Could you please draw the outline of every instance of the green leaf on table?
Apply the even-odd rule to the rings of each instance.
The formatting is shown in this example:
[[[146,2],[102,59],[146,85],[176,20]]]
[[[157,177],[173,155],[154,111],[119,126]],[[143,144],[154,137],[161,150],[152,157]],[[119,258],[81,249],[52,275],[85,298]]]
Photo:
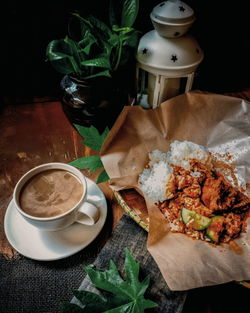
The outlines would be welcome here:
[[[103,168],[103,164],[100,158],[100,156],[94,155],[92,156],[88,156],[80,158],[77,159],[69,163],[71,165],[81,169],[89,169],[91,173],[92,172],[93,172],[99,169],[99,168]]]
[[[106,181],[110,179],[110,178],[107,173],[105,169],[99,174],[99,175],[97,179],[97,182],[96,183],[98,184]]]
[[[87,291],[75,291],[74,294],[80,304],[79,311],[76,305],[64,303],[63,305],[64,313],[76,313],[80,312],[91,313],[136,313],[143,313],[145,309],[153,308],[158,305],[154,302],[144,298],[145,292],[149,285],[149,276],[141,282],[139,279],[139,264],[133,257],[127,249],[125,251],[126,256],[125,259],[125,271],[126,281],[121,277],[115,264],[111,259],[108,270],[98,270],[93,267],[93,265],[85,266],[84,268],[93,284],[100,290],[105,292],[105,296],[100,295]]]
[[[101,148],[107,136],[109,131],[107,127],[102,134],[99,134],[98,130],[94,127],[93,126],[89,127],[85,127],[80,125],[74,124],[79,133],[84,139],[84,145],[85,145],[91,148],[96,151],[100,152],[101,150]]]

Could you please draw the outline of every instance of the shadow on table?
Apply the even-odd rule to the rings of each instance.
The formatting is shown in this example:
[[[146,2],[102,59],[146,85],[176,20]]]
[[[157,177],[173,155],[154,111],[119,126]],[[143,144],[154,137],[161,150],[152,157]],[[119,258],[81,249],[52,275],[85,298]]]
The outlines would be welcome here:
[[[232,282],[227,284],[190,290],[187,297],[182,313],[226,313],[245,312],[249,312],[249,304],[250,290],[236,283]]]

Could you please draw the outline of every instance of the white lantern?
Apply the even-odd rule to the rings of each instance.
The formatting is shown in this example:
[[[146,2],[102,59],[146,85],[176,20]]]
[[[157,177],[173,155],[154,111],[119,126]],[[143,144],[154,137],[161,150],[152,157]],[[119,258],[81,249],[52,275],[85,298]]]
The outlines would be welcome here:
[[[164,101],[183,92],[191,91],[195,71],[203,58],[203,53],[197,41],[192,36],[185,34],[195,19],[191,8],[181,1],[177,0],[169,0],[160,4],[154,8],[150,16],[155,29],[145,34],[141,39],[138,46],[137,57],[137,84],[138,90],[137,103],[146,108],[154,108]]]

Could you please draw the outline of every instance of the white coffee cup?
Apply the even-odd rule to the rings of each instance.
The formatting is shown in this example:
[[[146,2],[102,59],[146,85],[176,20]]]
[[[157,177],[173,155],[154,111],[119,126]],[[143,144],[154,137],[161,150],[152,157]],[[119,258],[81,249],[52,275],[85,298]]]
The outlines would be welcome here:
[[[18,211],[27,222],[41,230],[48,231],[54,231],[66,228],[75,222],[91,226],[95,224],[98,221],[100,214],[99,210],[94,204],[87,201],[87,184],[86,179],[83,174],[79,170],[72,166],[68,164],[60,163],[47,163],[36,167],[32,169],[22,176],[16,185],[14,190],[13,197],[14,203]],[[39,217],[33,216],[24,212],[20,205],[20,194],[24,186],[31,178],[40,173],[44,171],[51,170],[57,170],[55,169],[64,170],[69,172],[75,176],[81,183],[83,187],[83,193],[81,199],[71,208],[62,214],[50,217]]]

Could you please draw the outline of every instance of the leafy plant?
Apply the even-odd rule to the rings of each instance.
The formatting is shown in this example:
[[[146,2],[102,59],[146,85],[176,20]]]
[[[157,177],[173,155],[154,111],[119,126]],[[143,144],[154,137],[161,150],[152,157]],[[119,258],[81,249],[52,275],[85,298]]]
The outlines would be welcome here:
[[[94,127],[93,126],[89,127],[85,127],[80,125],[74,124],[79,133],[84,139],[83,144],[98,152],[100,152],[103,144],[108,134],[109,130],[107,127],[102,134],[99,134],[98,130]],[[97,179],[97,184],[98,184],[107,180],[109,180],[109,176],[104,168],[103,164],[99,155],[95,155],[91,156],[87,156],[80,158],[77,159],[69,163],[69,164],[81,169],[89,169],[91,173],[101,168],[103,168],[103,170],[99,175]]]
[[[132,53],[134,52],[138,42],[138,32],[132,27],[137,17],[139,6],[139,0],[110,0],[109,16],[110,27],[101,21],[93,16],[83,17],[76,13],[71,14],[72,19],[69,23],[69,34],[64,39],[54,40],[48,44],[46,52],[47,58],[53,66],[55,70],[63,74],[70,74],[82,79],[88,79],[100,76],[112,77],[113,73],[121,66],[127,63]],[[76,20],[78,23],[80,36],[73,36]]]
[[[127,312],[134,313],[143,313],[145,309],[156,307],[158,305],[151,300],[145,299],[144,294],[149,285],[150,279],[148,275],[141,283],[139,280],[139,263],[135,260],[126,248],[125,253],[126,255],[124,269],[125,267],[126,280],[122,279],[114,262],[110,259],[109,270],[97,270],[91,265],[84,267],[92,283],[98,288],[105,292],[105,296],[101,296],[95,293],[83,290],[78,290],[74,291],[74,295],[79,301],[81,306],[71,303],[62,303],[64,313],[102,313],[123,313]]]

